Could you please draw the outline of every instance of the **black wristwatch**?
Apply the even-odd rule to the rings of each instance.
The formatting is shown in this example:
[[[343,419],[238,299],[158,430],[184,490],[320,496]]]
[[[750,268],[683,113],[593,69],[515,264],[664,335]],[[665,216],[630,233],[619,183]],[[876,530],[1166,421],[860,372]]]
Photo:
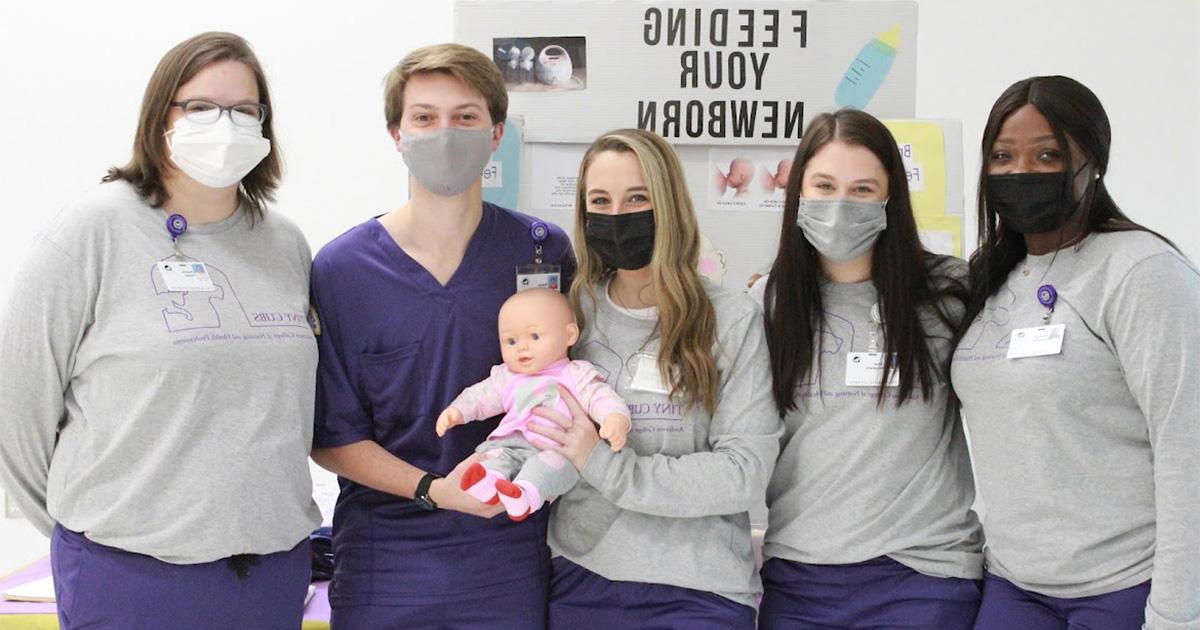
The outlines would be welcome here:
[[[437,505],[428,494],[432,483],[436,479],[442,478],[438,474],[430,472],[425,474],[417,484],[414,495],[414,500],[418,506],[427,511],[433,511],[438,509]]]

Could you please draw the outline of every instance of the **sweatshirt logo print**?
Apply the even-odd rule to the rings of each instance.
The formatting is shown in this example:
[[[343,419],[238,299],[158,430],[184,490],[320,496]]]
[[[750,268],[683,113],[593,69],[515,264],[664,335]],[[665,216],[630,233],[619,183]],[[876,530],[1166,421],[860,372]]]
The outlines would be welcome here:
[[[954,353],[974,354],[978,345],[990,331],[990,329],[1005,330],[1004,334],[995,343],[995,349],[1008,349],[1011,332],[1006,330],[1011,322],[1011,307],[1016,303],[1016,294],[1007,286],[1002,288],[983,310],[976,319],[977,326],[977,332],[970,332],[968,337],[964,338]]]
[[[219,329],[232,318],[241,317],[250,328],[297,328],[310,329],[307,315],[303,313],[292,313],[287,309],[276,309],[248,311],[237,294],[227,274],[211,264],[206,266],[216,290],[211,292],[186,292],[170,291],[165,285],[155,263],[150,270],[151,285],[156,295],[160,296],[165,304],[159,309],[166,331],[172,333],[204,329],[212,330]],[[174,256],[162,259],[168,260]]]

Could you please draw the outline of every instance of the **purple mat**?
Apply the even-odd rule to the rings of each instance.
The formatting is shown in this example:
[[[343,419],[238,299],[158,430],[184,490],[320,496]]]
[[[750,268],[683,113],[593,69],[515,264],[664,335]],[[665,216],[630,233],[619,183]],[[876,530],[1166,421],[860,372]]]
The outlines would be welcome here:
[[[50,558],[47,556],[26,567],[0,579],[0,591],[5,591],[12,587],[18,586],[51,575]],[[56,614],[56,607],[54,603],[16,602],[0,599],[0,614]]]
[[[50,559],[48,556],[32,564],[0,579],[0,591],[45,577],[51,574]],[[311,621],[328,621],[331,613],[328,601],[328,582],[315,582],[316,593],[305,609],[304,619]],[[57,614],[55,603],[16,602],[0,599],[0,614]]]
[[[328,599],[328,581],[321,581],[314,583],[316,590],[314,596],[305,608],[304,619],[311,621],[322,621],[326,622],[330,621],[331,611]]]

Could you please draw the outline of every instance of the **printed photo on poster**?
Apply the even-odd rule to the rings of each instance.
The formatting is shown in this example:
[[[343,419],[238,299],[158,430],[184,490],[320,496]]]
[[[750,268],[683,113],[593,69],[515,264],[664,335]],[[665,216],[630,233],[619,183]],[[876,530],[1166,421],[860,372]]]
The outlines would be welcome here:
[[[493,56],[504,77],[507,88],[510,92],[552,92],[581,90],[586,89],[586,38],[577,36],[556,37],[493,38]]]
[[[714,150],[709,152],[709,170],[711,180],[708,205],[710,210],[756,210],[763,211],[782,210],[786,186],[792,163],[792,151],[787,149],[745,148],[732,150]]]

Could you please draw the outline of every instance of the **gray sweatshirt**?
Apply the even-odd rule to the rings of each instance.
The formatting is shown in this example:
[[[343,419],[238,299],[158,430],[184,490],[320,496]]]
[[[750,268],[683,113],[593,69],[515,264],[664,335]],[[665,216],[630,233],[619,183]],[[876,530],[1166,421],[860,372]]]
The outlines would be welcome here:
[[[871,280],[858,283],[826,283],[821,287],[825,319],[818,373],[796,389],[800,409],[788,413],[781,453],[768,489],[769,522],[763,557],[818,564],[849,564],[885,556],[930,576],[978,579],[982,576],[982,536],[976,515],[970,510],[974,489],[969,456],[955,400],[944,381],[935,385],[930,398],[924,400],[919,389],[899,408],[892,386],[882,407],[877,405],[878,381],[872,386],[847,385],[847,353],[869,352],[872,332],[882,350],[883,331],[870,314],[879,297]],[[952,334],[929,308],[920,314],[934,359],[941,362],[949,355]],[[942,272],[961,279],[966,276],[966,262],[955,258],[941,258]],[[750,294],[762,303],[766,277],[753,287]],[[948,306],[953,316],[962,317],[963,305],[956,301]]]
[[[178,241],[183,256],[206,263],[217,290],[208,293],[168,291],[156,263],[175,258],[163,211],[147,206],[128,184],[107,183],[58,214],[33,244],[0,311],[0,480],[35,526],[47,534],[56,521],[94,541],[176,564],[201,563],[240,553],[264,554],[292,548],[320,523],[307,462],[311,440],[316,346],[307,318],[310,252],[300,230],[275,212],[253,224],[243,209],[217,224],[192,226]]]
[[[1056,597],[1082,597],[1111,592],[1153,580],[1145,617],[1149,628],[1200,628],[1200,275],[1188,261],[1155,236],[1140,232],[1092,234],[1078,246],[1023,259],[967,331],[954,356],[952,378],[965,410],[985,516],[987,570],[1028,590]],[[1006,358],[1013,330],[1041,326],[1047,309],[1039,303],[1036,291],[1049,283],[1059,294],[1049,325],[1065,324],[1061,354],[1019,359]]]
[[[767,351],[759,311],[748,297],[706,283],[717,317],[719,389],[717,409],[711,416],[700,406],[687,407],[663,394],[635,390],[630,386],[642,352],[654,356],[659,346],[654,320],[636,317],[610,303],[603,285],[596,288],[599,303],[593,316],[591,304],[583,304],[589,319],[573,356],[592,362],[629,405],[633,427],[624,450],[614,454],[603,441],[593,450],[575,488],[555,502],[548,534],[552,552],[610,580],[667,584],[714,593],[751,607],[762,591],[751,547],[749,510],[763,501],[763,492],[777,454],[782,425],[771,397]]]

